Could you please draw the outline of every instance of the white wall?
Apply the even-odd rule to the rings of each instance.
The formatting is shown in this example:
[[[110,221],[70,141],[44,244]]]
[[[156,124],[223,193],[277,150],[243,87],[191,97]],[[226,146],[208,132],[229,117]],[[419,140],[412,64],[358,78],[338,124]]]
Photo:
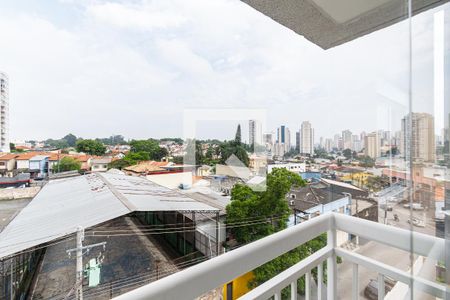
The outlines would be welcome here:
[[[268,174],[269,173],[275,168],[284,168],[290,171],[295,172],[305,172],[306,170],[306,164],[304,163],[288,163],[284,164],[271,164],[267,166],[268,170]]]
[[[178,173],[159,174],[151,175],[147,175],[146,178],[151,181],[155,183],[171,189],[175,189],[179,187],[180,184],[183,184],[192,186],[192,172],[182,172]]]
[[[29,169],[29,160],[17,160],[17,169]]]

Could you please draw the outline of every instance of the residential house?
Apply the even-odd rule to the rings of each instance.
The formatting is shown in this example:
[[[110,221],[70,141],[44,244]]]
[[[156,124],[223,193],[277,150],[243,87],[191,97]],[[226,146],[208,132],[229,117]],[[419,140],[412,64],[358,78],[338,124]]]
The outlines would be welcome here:
[[[169,163],[165,162],[145,161],[143,161],[139,163],[138,164],[126,167],[123,170],[127,175],[138,176],[142,175],[146,175],[150,173],[159,172],[163,172],[167,171],[161,167],[168,165],[167,164]]]
[[[12,154],[7,154],[0,157],[0,173],[3,177],[4,176],[12,177],[15,169],[16,169],[16,160],[17,154],[11,153]]]
[[[28,172],[30,168],[30,159],[35,156],[38,155],[38,152],[26,152],[28,153],[23,153],[19,154],[16,158],[16,169],[20,172]]]
[[[43,178],[47,176],[48,174],[48,160],[49,156],[47,155],[36,155],[29,159],[29,171],[33,179],[34,178]]]
[[[92,172],[106,172],[108,169],[108,164],[111,163],[112,159],[111,157],[102,157],[98,158],[92,158],[90,162]]]

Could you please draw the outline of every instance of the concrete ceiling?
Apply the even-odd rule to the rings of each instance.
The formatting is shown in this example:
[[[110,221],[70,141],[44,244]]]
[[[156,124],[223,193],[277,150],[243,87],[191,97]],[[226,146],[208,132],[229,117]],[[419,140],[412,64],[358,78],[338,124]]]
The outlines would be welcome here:
[[[398,22],[406,18],[408,9],[407,0],[241,0],[277,22],[291,29],[324,49],[334,47]],[[450,1],[450,0],[412,0],[413,14],[417,14]]]

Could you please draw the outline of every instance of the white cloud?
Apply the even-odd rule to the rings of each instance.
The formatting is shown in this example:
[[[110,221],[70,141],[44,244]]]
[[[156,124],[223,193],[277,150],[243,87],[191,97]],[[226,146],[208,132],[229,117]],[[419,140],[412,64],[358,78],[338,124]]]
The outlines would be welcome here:
[[[185,18],[173,12],[167,11],[163,12],[150,9],[147,9],[147,6],[137,5],[128,5],[117,3],[104,3],[102,4],[96,4],[87,6],[87,14],[95,19],[108,25],[111,25],[123,28],[128,28],[142,30],[164,29],[170,27],[176,27],[181,25],[186,21]]]
[[[11,129],[13,137],[59,137],[70,131],[86,137],[119,133],[130,137],[169,136],[181,135],[182,109],[203,107],[264,108],[269,111],[269,129],[285,122],[295,132],[303,120],[310,120],[316,128],[316,135],[330,135],[342,129],[372,130],[383,126],[375,112],[387,102],[379,93],[386,82],[402,93],[407,86],[407,35],[403,25],[392,27],[339,47],[325,51],[321,49],[237,0],[184,0],[107,2],[103,1],[65,1],[66,12],[74,19],[70,26],[59,24],[42,15],[18,13],[14,16],[2,16],[0,3],[0,27],[9,29],[2,32],[2,44],[8,46],[0,48],[0,69],[9,73],[11,80]],[[418,50],[421,58],[427,51],[428,35],[427,18],[422,17],[418,27],[422,41]],[[430,64],[427,59],[417,60],[417,67],[427,74]],[[417,94],[426,99],[428,89],[417,83]],[[217,136],[223,137],[225,130]]]

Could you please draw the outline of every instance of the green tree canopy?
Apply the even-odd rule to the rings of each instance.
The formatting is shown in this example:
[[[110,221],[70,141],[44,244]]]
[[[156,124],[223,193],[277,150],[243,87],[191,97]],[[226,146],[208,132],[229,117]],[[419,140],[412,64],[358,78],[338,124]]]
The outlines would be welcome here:
[[[239,123],[238,125],[235,136],[235,141],[236,145],[241,145],[242,140],[241,135],[241,127]]]
[[[67,157],[63,157],[58,163],[53,166],[53,171],[54,173],[70,171],[74,170],[78,170],[78,172],[81,168],[81,162],[72,157],[66,156]]]
[[[291,213],[286,199],[286,195],[293,186],[305,186],[305,181],[297,174],[289,171],[283,168],[277,168],[268,174],[266,182],[267,188],[265,191],[253,191],[249,186],[238,184],[233,187],[231,194],[231,202],[226,208],[227,214],[226,219],[226,223],[230,225],[230,231],[238,243],[245,244],[259,239],[286,228],[290,213]],[[251,289],[268,280],[326,245],[326,235],[322,235],[317,238],[288,252],[281,256],[253,270],[254,278],[250,284]],[[304,279],[299,279],[298,291],[304,292]],[[244,224],[249,222],[252,221],[251,226],[234,226],[231,224]],[[283,294],[286,298],[288,292],[283,290]]]
[[[127,144],[127,143],[122,135],[113,135],[108,138],[97,138],[96,140],[106,145],[122,145]]]
[[[98,155],[100,156],[106,153],[106,148],[102,143],[95,140],[88,139],[86,140],[79,140],[76,144],[76,148],[78,152],[81,152],[86,153],[92,155]]]
[[[70,147],[74,147],[76,146],[77,138],[76,136],[70,133],[68,134],[61,139],[65,141],[66,141],[66,142]]]
[[[244,165],[249,166],[249,158],[247,152],[244,147],[240,144],[237,144],[236,141],[228,141],[230,142],[225,142],[220,145],[220,157],[221,155],[220,163],[225,164],[228,159],[231,155],[235,155]]]
[[[352,150],[348,148],[346,149],[344,149],[342,154],[347,158],[345,159],[351,159],[352,157]]]
[[[246,185],[237,184],[233,188],[231,194],[231,202],[227,207],[227,223],[232,223],[245,221],[251,219],[267,220],[268,222],[262,222],[258,225],[240,227],[230,230],[238,243],[247,243],[253,241],[280,230],[286,228],[290,210],[285,197],[290,190],[292,186],[304,186],[305,182],[299,175],[282,168],[277,168],[267,175],[266,185],[267,189],[261,192],[256,192]]]
[[[359,158],[358,157],[359,163],[359,165],[363,167],[370,168],[374,166],[375,164],[375,160],[372,158],[368,156],[363,156]]]
[[[140,152],[144,152],[148,153],[149,157],[149,159],[158,161],[162,159],[164,157],[168,155],[168,152],[166,148],[161,148],[159,145],[158,141],[151,139],[147,140],[133,140],[129,143],[131,147],[131,152],[135,152],[136,153]]]
[[[69,146],[69,145],[66,140],[62,139],[57,140],[51,139],[47,139],[45,142],[46,145],[52,147],[60,149],[68,148]]]
[[[150,157],[148,152],[144,152],[140,151],[142,152],[131,152],[127,153],[123,159],[123,161],[127,162],[130,165],[134,165],[142,161],[147,161],[151,158]]]
[[[121,170],[126,167],[130,166],[131,164],[123,159],[117,159],[119,160],[115,160],[108,164],[108,169],[117,169]]]

